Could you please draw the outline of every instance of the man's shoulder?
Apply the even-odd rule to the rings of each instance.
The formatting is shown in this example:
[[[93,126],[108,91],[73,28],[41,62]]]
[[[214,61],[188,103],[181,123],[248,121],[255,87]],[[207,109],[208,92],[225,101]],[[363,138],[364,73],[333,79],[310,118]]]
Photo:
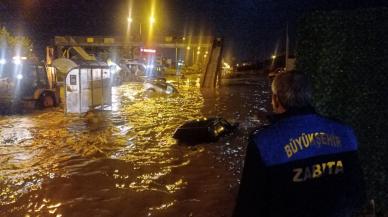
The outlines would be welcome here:
[[[254,129],[250,134],[250,136],[257,136],[281,130],[287,130],[296,126],[310,128],[308,127],[319,125],[340,128],[352,131],[354,130],[351,126],[340,120],[318,114],[309,114],[307,115],[294,116],[289,118],[285,118],[281,120],[263,125]]]
[[[333,127],[337,129],[341,129],[351,133],[354,134],[353,129],[350,125],[341,120],[334,117],[330,117],[322,115],[316,114],[317,122],[317,123],[321,123],[326,125],[329,126]]]
[[[252,139],[261,135],[262,134],[266,133],[264,132],[270,130],[272,126],[272,124],[266,124],[261,126],[260,126],[251,131],[251,133],[249,134],[250,139]]]
[[[309,114],[297,116],[289,117],[291,118],[286,118],[273,124],[273,126],[284,127],[289,127],[291,123],[292,126],[296,124],[300,125],[304,125],[307,127],[315,124],[322,125],[333,126],[345,129],[352,129],[352,127],[344,122],[338,119],[331,117],[330,117],[316,113],[313,114]]]

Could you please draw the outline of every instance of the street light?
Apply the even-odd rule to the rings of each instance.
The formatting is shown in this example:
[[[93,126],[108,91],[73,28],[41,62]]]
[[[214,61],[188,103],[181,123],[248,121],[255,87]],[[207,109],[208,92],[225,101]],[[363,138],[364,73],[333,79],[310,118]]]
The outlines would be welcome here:
[[[272,58],[271,69],[272,71],[274,69],[277,56],[274,54],[270,57]]]
[[[154,17],[152,15],[150,18],[150,24],[153,25],[156,21]]]
[[[146,44],[150,46],[152,44],[152,40],[153,36],[154,28],[155,25],[154,25],[156,21],[155,17],[152,14],[149,18],[149,22],[148,35]]]
[[[142,25],[143,24],[139,23],[139,38],[141,41],[142,37]],[[132,17],[127,17],[128,24],[128,28],[134,21]]]

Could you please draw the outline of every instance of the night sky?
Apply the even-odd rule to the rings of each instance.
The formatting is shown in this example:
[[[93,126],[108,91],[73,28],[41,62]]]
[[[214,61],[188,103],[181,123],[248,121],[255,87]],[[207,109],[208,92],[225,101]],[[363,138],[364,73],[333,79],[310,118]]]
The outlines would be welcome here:
[[[157,27],[156,32],[160,35],[173,35],[182,36],[189,33],[224,37],[226,44],[226,54],[235,56],[237,60],[250,59],[263,59],[268,57],[275,49],[284,50],[285,29],[288,22],[292,48],[294,44],[298,18],[309,12],[316,10],[350,9],[357,8],[388,6],[388,1],[380,0],[256,0],[155,0],[156,6],[155,14]],[[13,32],[29,36],[33,39],[35,47],[43,52],[43,47],[48,44],[54,35],[121,35],[125,33],[129,4],[129,0],[0,0],[0,25],[5,26]],[[147,22],[152,0],[133,0],[132,15],[134,22]]]

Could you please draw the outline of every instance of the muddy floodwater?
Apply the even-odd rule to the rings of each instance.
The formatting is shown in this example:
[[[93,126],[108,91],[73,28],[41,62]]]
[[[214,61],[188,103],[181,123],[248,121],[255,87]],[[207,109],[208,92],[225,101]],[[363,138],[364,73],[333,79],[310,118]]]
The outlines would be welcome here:
[[[176,88],[181,92],[178,96],[151,96],[143,94],[143,84],[125,84],[113,89],[113,110],[102,113],[91,113],[85,116],[65,115],[60,108],[38,111],[24,115],[0,116],[0,216],[104,216],[140,217],[145,216],[180,216],[218,217],[231,215],[237,191],[249,133],[254,127],[263,124],[259,114],[268,110],[269,101],[268,82],[266,78],[259,78],[247,85],[242,82],[238,85],[224,86],[213,92],[205,92],[200,90],[197,85],[183,82]],[[231,122],[240,122],[238,131],[221,139],[217,143],[189,146],[177,144],[172,135],[177,127],[187,120],[210,116],[221,116]]]

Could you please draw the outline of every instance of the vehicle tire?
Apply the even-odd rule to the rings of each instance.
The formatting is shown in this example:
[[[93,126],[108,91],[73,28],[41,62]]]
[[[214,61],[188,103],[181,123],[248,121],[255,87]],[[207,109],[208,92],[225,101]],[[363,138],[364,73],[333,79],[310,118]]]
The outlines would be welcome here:
[[[42,96],[40,98],[39,102],[40,106],[42,109],[52,107],[54,107],[56,104],[55,100],[53,96],[48,94],[42,94]]]

